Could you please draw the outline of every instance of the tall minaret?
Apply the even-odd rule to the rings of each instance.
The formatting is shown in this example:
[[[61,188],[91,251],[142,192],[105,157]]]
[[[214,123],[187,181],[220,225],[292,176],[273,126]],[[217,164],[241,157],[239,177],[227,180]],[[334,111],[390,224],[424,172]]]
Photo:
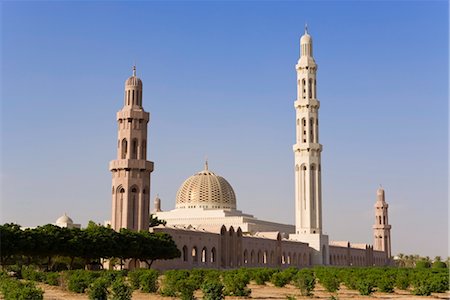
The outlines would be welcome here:
[[[308,32],[307,27],[305,27],[305,32],[300,41],[300,58],[296,66],[297,76],[297,98],[294,104],[296,112],[296,143],[293,147],[295,158],[295,183],[296,239],[307,242],[319,252],[313,259],[313,263],[320,264],[327,264],[328,260],[328,237],[322,234],[321,163],[321,158],[322,146],[319,142],[319,116],[318,114],[320,103],[317,98],[316,79],[317,65],[313,56],[313,50],[312,39]]]
[[[153,170],[153,162],[146,160],[147,152],[147,125],[149,121],[149,113],[144,111],[142,104],[142,95],[143,87],[141,79],[136,76],[136,68],[133,66],[133,74],[125,81],[125,89],[124,106],[117,114],[118,130],[117,155],[117,159],[110,162],[109,168],[112,173],[112,215],[111,224],[113,229],[127,228],[133,230],[148,230],[149,226],[149,215],[150,175]]]
[[[386,252],[387,259],[391,259],[391,238],[390,234],[391,226],[388,221],[388,205],[385,200],[385,193],[384,189],[380,188],[377,191],[377,200],[374,206],[375,208],[375,224],[373,225],[374,237],[374,245],[373,249]]]

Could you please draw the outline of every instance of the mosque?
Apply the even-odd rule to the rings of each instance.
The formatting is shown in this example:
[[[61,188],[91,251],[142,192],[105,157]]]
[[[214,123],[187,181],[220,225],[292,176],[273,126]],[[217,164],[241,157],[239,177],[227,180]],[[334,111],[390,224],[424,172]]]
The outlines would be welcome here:
[[[319,142],[319,114],[320,103],[317,97],[317,67],[313,54],[313,41],[306,28],[300,40],[300,57],[296,65],[297,79],[297,98],[294,102],[296,117],[296,139],[293,148],[295,162],[294,167],[295,189],[295,225],[264,221],[237,209],[236,194],[228,181],[210,170],[206,162],[203,170],[186,179],[177,192],[175,208],[169,211],[161,211],[161,200],[156,196],[152,213],[168,223],[149,229],[150,197],[150,177],[154,167],[153,162],[147,160],[147,126],[149,122],[149,113],[144,110],[142,97],[143,85],[142,80],[136,76],[135,66],[132,76],[125,81],[124,107],[117,113],[118,130],[117,159],[110,162],[109,168],[112,173],[112,213],[111,226],[115,229],[147,230],[169,233],[182,253],[181,258],[157,261],[151,266],[159,270],[171,269],[188,269],[197,267],[222,269],[242,267],[301,267],[317,265],[361,266],[386,265],[390,263],[391,251],[390,226],[388,220],[388,206],[383,188],[378,189],[375,207],[375,222],[373,227],[374,245],[351,243],[347,241],[332,241],[322,232],[322,213],[321,160],[322,146]],[[129,262],[128,268],[138,267],[136,262]]]

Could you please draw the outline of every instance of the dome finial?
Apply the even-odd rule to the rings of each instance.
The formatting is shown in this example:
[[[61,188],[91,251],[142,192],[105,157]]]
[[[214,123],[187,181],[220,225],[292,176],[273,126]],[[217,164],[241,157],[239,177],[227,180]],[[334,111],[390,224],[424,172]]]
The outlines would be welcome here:
[[[306,22],[305,25],[305,34],[308,34],[308,26]]]
[[[133,68],[133,76],[136,76],[136,64],[134,64],[132,70]]]
[[[206,156],[205,161],[205,170],[208,170],[208,160]]]

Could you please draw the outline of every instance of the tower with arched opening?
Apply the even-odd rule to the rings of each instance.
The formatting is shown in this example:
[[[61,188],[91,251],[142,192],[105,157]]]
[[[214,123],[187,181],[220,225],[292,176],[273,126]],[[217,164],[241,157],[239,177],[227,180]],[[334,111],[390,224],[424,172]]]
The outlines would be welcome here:
[[[142,95],[143,87],[142,80],[136,76],[136,68],[133,66],[133,74],[125,81],[125,89],[124,106],[117,114],[118,131],[117,152],[117,159],[110,162],[109,168],[112,173],[112,215],[111,224],[113,229],[127,228],[133,230],[145,230],[149,228],[150,190],[150,175],[153,170],[153,162],[147,161],[147,127],[149,120],[149,113],[145,111],[142,106]]]

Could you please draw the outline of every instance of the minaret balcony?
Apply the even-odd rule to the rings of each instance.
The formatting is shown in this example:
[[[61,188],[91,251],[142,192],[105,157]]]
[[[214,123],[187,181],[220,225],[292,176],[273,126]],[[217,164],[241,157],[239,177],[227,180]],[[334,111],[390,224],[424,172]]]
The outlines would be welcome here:
[[[134,159],[117,159],[119,160],[114,160],[109,163],[109,170],[111,171],[121,169],[133,169],[146,170],[152,172],[153,170],[154,163],[150,161]]]
[[[297,108],[295,109],[304,107],[308,108],[312,108],[313,107],[317,109],[320,108],[320,101],[316,99],[311,98],[309,99],[297,99],[294,103],[294,107]]]
[[[322,145],[318,143],[298,143],[293,145],[293,150],[294,152],[301,151],[308,151],[308,149],[311,150],[322,151]]]
[[[118,111],[116,116],[117,118],[117,120],[124,119],[142,119],[147,121],[148,122],[150,118],[149,113],[144,111],[145,110],[138,110],[130,109],[127,107],[126,107],[119,111]]]

